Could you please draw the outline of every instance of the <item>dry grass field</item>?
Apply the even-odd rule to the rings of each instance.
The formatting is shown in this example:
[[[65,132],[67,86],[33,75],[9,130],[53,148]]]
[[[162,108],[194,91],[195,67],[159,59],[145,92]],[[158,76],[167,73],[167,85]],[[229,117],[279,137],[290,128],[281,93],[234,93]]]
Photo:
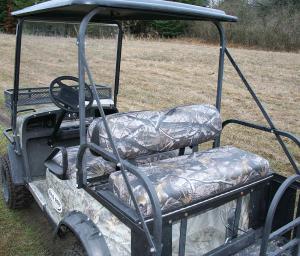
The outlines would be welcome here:
[[[217,46],[206,45],[195,42],[180,41],[156,41],[136,40],[127,38],[124,42],[124,46],[121,70],[121,86],[119,98],[119,107],[121,111],[148,109],[160,109],[171,106],[198,103],[215,103],[217,78],[218,50]],[[230,50],[245,75],[268,111],[278,128],[292,132],[300,137],[300,53],[270,52],[235,48]],[[75,39],[62,39],[42,37],[34,39],[30,36],[25,36],[24,41],[21,75],[21,84],[25,86],[48,86],[53,79],[62,75],[77,75],[77,52]],[[274,169],[283,174],[289,174],[293,172],[273,135],[234,126],[225,128],[222,138],[222,144],[233,144],[245,149],[258,153],[269,159]],[[222,105],[222,119],[235,118],[266,124],[257,107],[230,64],[227,60],[225,66],[224,87]],[[112,83],[114,67],[113,55],[114,45],[112,40],[87,40],[87,52],[97,83]],[[0,255],[29,255],[16,252],[9,248],[11,236],[4,235],[8,229],[4,226],[12,219],[19,225],[24,225],[32,231],[24,232],[20,229],[21,238],[30,242],[33,238],[38,237],[31,246],[36,247],[40,240],[38,232],[28,224],[28,216],[24,218],[20,217],[16,218],[1,207],[0,220]],[[0,34],[0,85],[2,89],[12,87],[14,48],[14,36]],[[300,162],[300,150],[290,142],[289,147]],[[32,254],[41,255],[48,249],[38,247]]]
[[[121,72],[121,86],[119,100],[119,107],[121,111],[148,109],[160,109],[171,106],[198,103],[215,103],[218,57],[218,47],[209,45],[197,44],[195,40],[191,42],[181,41],[153,41],[126,39],[124,45]],[[241,49],[234,48],[231,52],[245,75],[270,114],[278,128],[292,132],[299,136],[300,132],[299,112],[300,108],[300,53],[271,52]],[[75,39],[25,36],[23,40],[21,75],[21,86],[48,86],[53,79],[59,76],[68,74],[77,76],[77,51]],[[222,116],[224,120],[230,118],[237,118],[265,124],[264,119],[234,70],[226,60],[222,106]],[[232,126],[225,129],[222,142],[226,144],[236,144],[249,150],[257,152],[268,158],[272,163],[274,168],[284,173],[291,171],[287,161],[279,146],[272,135]],[[87,43],[87,55],[97,83],[113,83],[115,45],[113,40],[94,40],[90,39]],[[12,84],[14,49],[14,36],[1,34],[0,39],[0,57],[1,63],[0,84],[1,88],[11,88]],[[299,150],[291,143],[290,147],[299,161],[300,155]]]

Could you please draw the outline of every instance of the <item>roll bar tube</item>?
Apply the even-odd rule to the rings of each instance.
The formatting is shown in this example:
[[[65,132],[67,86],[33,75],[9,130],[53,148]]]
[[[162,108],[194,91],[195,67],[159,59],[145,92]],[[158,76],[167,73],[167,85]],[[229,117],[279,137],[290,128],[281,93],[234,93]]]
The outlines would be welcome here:
[[[300,180],[300,175],[296,174],[287,178],[282,184],[279,188],[274,196],[270,206],[267,214],[266,221],[263,233],[262,242],[261,240],[260,256],[266,256],[267,254],[268,242],[275,239],[277,237],[296,227],[300,228],[299,227],[300,223],[300,216],[293,221],[280,228],[272,233],[271,234],[273,221],[277,207],[284,194],[289,187],[294,183]],[[279,253],[274,253],[274,255],[280,255],[283,251],[296,246],[300,244],[300,234],[298,229],[296,232],[296,237],[284,246],[280,249]],[[299,247],[298,249],[297,248],[299,254]]]
[[[222,89],[223,85],[224,67],[224,63],[226,44],[226,38],[224,29],[221,23],[220,22],[216,22],[213,24],[215,24],[218,30],[220,39],[220,50],[219,57],[218,76],[217,87],[216,106],[217,110],[221,113],[221,109]],[[214,147],[219,147],[220,145],[220,136],[218,136],[215,140],[213,146]]]
[[[113,157],[110,158],[117,164],[120,169],[136,211],[138,215],[150,247],[151,254],[160,255],[161,251],[162,229],[162,215],[159,200],[153,185],[146,176],[141,173],[136,167],[131,166],[125,161],[121,159],[117,149],[100,100],[96,88],[92,75],[85,57],[85,37],[88,24],[93,17],[101,11],[101,8],[96,8],[84,17],[80,25],[78,40],[78,45],[79,91],[80,137],[80,149],[78,153],[78,187],[82,187],[86,185],[86,170],[81,169],[79,173],[79,168],[84,168],[83,167],[83,161],[84,153],[87,147],[86,140],[85,113],[85,73],[87,73],[90,82],[92,86],[92,90],[106,130],[113,152]],[[127,176],[127,171],[133,173],[143,184],[148,194],[152,207],[155,221],[153,234],[155,235],[153,241],[145,220],[136,200]],[[89,145],[96,152],[100,152],[101,148]]]
[[[277,140],[278,141],[287,157],[296,173],[300,175],[300,172],[292,154],[291,154],[281,136],[285,136],[288,135],[285,131],[285,133],[279,132],[263,105],[259,99],[251,86],[245,77],[237,64],[234,60],[228,49],[226,47],[225,52],[225,53],[228,59],[236,71],[246,88],[250,94],[263,115],[269,126],[270,131],[273,132]],[[295,141],[298,146],[299,139],[298,139],[293,135],[289,133],[290,138],[294,141]],[[245,122],[242,124],[247,126]],[[251,127],[254,128],[259,128],[257,127]]]
[[[270,128],[260,125],[244,121],[235,119],[229,119],[225,121],[224,121],[222,125],[223,128],[230,124],[236,124],[259,130],[264,131],[270,133],[276,133],[280,135],[281,136],[288,138],[292,141],[300,148],[300,138],[291,133],[285,131],[279,130],[278,129],[274,130]]]
[[[120,81],[120,74],[121,60],[122,50],[123,36],[123,32],[122,27],[119,22],[118,24],[119,32],[118,37],[117,52],[117,56],[115,72],[115,80],[114,97],[114,104],[116,108],[117,106],[117,99],[119,91]]]
[[[22,35],[24,19],[19,19],[17,24],[16,31],[16,41],[15,58],[14,79],[13,101],[11,112],[11,125],[13,133],[13,137],[17,136],[16,135],[16,130],[17,110],[18,95],[19,89],[20,69],[21,47],[22,49]]]
[[[128,172],[132,174],[138,178],[141,182],[149,197],[152,208],[154,222],[153,235],[154,239],[154,243],[153,243],[150,232],[148,228],[142,213],[138,207],[137,213],[144,231],[146,235],[147,240],[150,246],[150,251],[155,255],[160,255],[161,248],[162,232],[162,216],[159,202],[160,201],[156,200],[157,195],[155,190],[149,178],[136,167],[123,159],[122,166],[127,169],[121,173]],[[97,145],[92,143],[88,143],[80,146],[78,153],[77,160],[77,170],[78,168],[77,177],[77,181],[79,185],[84,177],[84,155],[87,149],[89,149],[95,152],[105,159],[115,163],[118,166],[120,166],[119,162],[113,154],[102,149]],[[126,175],[125,181],[128,191],[132,190]],[[138,205],[134,196],[130,194],[132,202],[134,203],[135,209]]]

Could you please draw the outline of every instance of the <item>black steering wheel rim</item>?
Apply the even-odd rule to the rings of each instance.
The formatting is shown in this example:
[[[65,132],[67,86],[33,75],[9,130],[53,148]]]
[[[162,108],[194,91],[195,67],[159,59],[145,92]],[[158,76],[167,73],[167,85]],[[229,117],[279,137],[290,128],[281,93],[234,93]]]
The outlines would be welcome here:
[[[62,82],[63,81],[72,81],[78,83],[78,90],[79,88],[79,80],[77,77],[69,76],[60,76],[53,80],[50,85],[49,90],[49,94],[52,101],[57,107],[67,112],[78,113],[79,111],[79,91],[74,88],[74,86],[68,85]],[[85,89],[89,96],[86,96],[86,101],[89,103],[84,108],[89,109],[92,105],[94,100],[93,97],[93,93],[89,85],[85,83]],[[63,95],[61,95],[59,90],[53,90],[56,88],[55,85],[58,85],[58,89],[59,88],[64,91]]]

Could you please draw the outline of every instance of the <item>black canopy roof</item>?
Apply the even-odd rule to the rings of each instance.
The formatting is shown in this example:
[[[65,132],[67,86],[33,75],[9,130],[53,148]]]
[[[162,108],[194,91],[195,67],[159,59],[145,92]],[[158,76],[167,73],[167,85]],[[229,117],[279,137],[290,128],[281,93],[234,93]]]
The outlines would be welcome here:
[[[108,20],[145,20],[166,19],[199,20],[220,21],[233,22],[238,21],[236,17],[228,15],[223,11],[210,8],[191,5],[175,2],[160,0],[52,0],[46,2],[34,5],[12,13],[13,16],[21,18],[22,17],[27,17],[40,20],[65,20],[80,21],[83,17],[93,9],[97,7],[101,8],[101,13],[95,17],[95,21]]]

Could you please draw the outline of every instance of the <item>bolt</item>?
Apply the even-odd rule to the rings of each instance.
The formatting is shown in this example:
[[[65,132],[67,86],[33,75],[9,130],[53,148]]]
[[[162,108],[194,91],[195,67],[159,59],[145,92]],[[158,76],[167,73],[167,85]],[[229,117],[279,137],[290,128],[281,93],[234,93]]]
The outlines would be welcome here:
[[[67,232],[67,228],[65,226],[61,226],[61,230],[63,233]]]

